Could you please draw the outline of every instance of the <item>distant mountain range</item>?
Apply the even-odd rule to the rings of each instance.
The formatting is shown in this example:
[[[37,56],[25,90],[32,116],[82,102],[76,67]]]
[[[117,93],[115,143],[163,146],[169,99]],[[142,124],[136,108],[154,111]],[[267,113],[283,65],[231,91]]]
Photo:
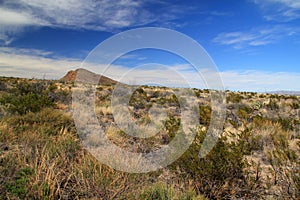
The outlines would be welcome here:
[[[289,95],[300,96],[300,91],[290,91],[284,90],[281,90],[277,91],[272,91],[266,92],[270,94],[274,94]]]
[[[87,83],[91,81],[92,80],[99,80],[99,84],[104,85],[113,85],[117,84],[117,81],[114,80],[105,76],[94,73],[85,69],[80,68],[78,69],[69,71],[65,76],[60,79],[61,81],[68,82],[75,82],[77,75],[79,72],[82,76],[81,77],[81,81],[83,82],[87,82]]]
[[[65,76],[60,79],[61,81],[68,82],[75,82],[78,72],[84,76],[81,76],[81,81],[84,82],[88,83],[89,82],[92,80],[99,80],[99,84],[104,85],[114,85],[118,83],[117,81],[102,75],[97,74],[82,68],[80,68],[78,69],[69,71]],[[274,94],[289,95],[300,96],[300,91],[293,91],[283,90],[280,90],[276,91],[272,91],[264,92],[270,94]]]

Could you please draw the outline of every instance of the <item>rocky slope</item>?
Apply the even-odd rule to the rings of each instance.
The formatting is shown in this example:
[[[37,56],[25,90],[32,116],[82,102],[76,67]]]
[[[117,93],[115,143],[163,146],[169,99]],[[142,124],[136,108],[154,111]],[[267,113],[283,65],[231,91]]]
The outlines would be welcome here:
[[[99,80],[99,84],[104,85],[113,85],[117,83],[118,82],[112,79],[102,75],[96,74],[87,70],[80,68],[78,69],[69,71],[65,76],[60,79],[61,81],[68,82],[75,82],[78,75],[80,72],[80,81],[83,82],[89,82],[92,80]]]

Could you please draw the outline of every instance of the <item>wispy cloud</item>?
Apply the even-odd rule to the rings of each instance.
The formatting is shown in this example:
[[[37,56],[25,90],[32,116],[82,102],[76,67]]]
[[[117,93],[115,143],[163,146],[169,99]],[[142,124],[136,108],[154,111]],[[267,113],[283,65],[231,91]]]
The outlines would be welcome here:
[[[19,12],[12,10],[8,9],[0,8],[1,15],[0,17],[0,21],[1,25],[6,26],[15,26],[22,25],[20,26],[27,25],[41,25],[45,24],[40,20],[41,19],[35,18],[30,14],[25,12]]]
[[[145,4],[151,4],[151,1],[141,0],[143,1],[127,0],[114,1],[104,0],[87,0],[83,1],[77,0],[66,0],[62,1],[50,0],[4,0],[0,2],[0,41],[8,44],[12,41],[14,36],[29,26],[33,26],[38,27],[45,26],[72,29],[82,29],[103,31],[114,32],[120,29],[130,27],[134,27],[156,22],[167,23],[172,23],[172,20],[181,16],[177,13],[182,13],[184,8],[179,9],[175,6],[170,5],[164,6],[168,10],[161,10],[158,5],[157,13],[154,11],[147,11]],[[158,3],[160,1],[154,1]]]
[[[0,67],[2,76],[13,76],[30,78],[34,77],[37,78],[41,78],[45,77],[46,78],[53,79],[61,77],[65,72],[71,69],[78,68],[82,62],[80,60],[64,58],[50,58],[47,56],[53,54],[50,52],[32,49],[24,49],[8,48],[0,47]]]
[[[228,12],[226,12],[214,10],[214,11],[209,12],[210,15],[215,16],[223,17],[226,16],[232,16],[232,13]]]
[[[47,24],[46,22],[41,19],[35,17],[31,14],[27,12],[22,11],[18,11],[11,9],[4,8],[0,7],[0,14],[1,12],[0,19],[0,43],[2,40],[5,44],[9,44],[13,39],[12,36],[14,36],[18,33],[22,32],[26,26],[43,26]]]
[[[298,0],[253,0],[254,3],[260,6],[260,7],[264,13],[265,20],[266,19],[272,21],[276,21],[285,22],[293,20],[298,19],[300,18],[300,1]]]
[[[113,1],[102,0],[98,1],[88,0],[84,1],[72,0],[57,1],[47,0],[42,1],[36,0],[11,0],[9,1],[5,1],[3,5],[4,9],[8,12],[14,13],[21,12],[26,15],[28,20],[22,25],[31,24],[43,25],[45,24],[35,23],[36,19],[40,19],[44,21],[49,25],[61,27],[66,26],[72,28],[81,28],[97,30],[102,30],[108,28],[123,27],[132,24],[136,24],[143,23],[144,20],[147,21],[147,15],[143,9],[139,10],[142,4],[131,0]],[[136,19],[137,15],[144,15],[144,18]]]
[[[300,9],[300,1],[298,0],[254,0],[255,3],[260,4],[267,4],[265,3],[272,4],[280,4],[287,7],[296,9]]]
[[[36,56],[40,56],[44,57],[52,55],[53,53],[49,51],[40,50],[36,49],[21,48],[7,47],[0,47],[0,52],[1,54],[16,55],[25,55]]]
[[[249,71],[223,71],[219,72],[219,75],[222,79],[223,85],[225,89],[240,91],[252,91],[261,92],[283,90],[289,90],[300,91],[299,81],[300,79],[300,73],[280,72],[271,72],[255,70]],[[206,88],[220,88],[219,85],[213,85],[215,80],[211,78],[215,76],[214,72],[209,72],[204,69],[200,72],[189,70],[185,70],[185,66],[181,68],[183,66],[168,66],[168,68],[143,68],[135,70],[123,77],[122,81],[129,83],[141,84],[145,82],[153,82],[168,86],[183,87]],[[107,72],[109,76],[117,78],[115,74],[125,74],[128,69],[121,66],[112,66]]]
[[[270,27],[256,28],[249,31],[228,32],[224,32],[217,35],[213,40],[213,42],[214,42],[221,45],[226,45],[231,46],[236,49],[240,49],[248,47],[262,46],[276,42],[282,38],[287,36],[291,36],[299,33],[299,28],[294,28],[286,26],[272,26],[274,27]]]
[[[221,76],[224,82],[224,87],[231,90],[248,91],[254,91],[263,92],[270,91],[285,90],[289,90],[300,91],[299,81],[300,79],[300,73],[280,72],[270,72],[255,70],[251,70],[247,71],[227,71],[221,72]]]
[[[102,73],[106,65],[99,63],[85,63],[83,66],[81,60],[66,58],[52,58],[46,57],[52,52],[46,52],[38,50],[26,49],[0,48],[0,60],[1,76],[14,76],[32,78],[32,77],[39,78],[57,79],[63,76],[69,70],[84,67],[96,73]],[[188,64],[181,64],[166,66],[149,64],[135,68],[130,68],[124,65],[112,65],[105,71],[104,75],[126,83],[136,84],[153,83],[158,83],[165,86],[205,88],[208,87],[203,77],[212,82],[211,77],[211,72],[204,69],[199,73],[195,70],[190,70],[193,68]],[[300,85],[298,84],[300,79],[300,73],[276,72],[257,71],[223,71],[219,73],[226,89],[245,91],[255,91],[290,90],[296,90],[300,91]]]

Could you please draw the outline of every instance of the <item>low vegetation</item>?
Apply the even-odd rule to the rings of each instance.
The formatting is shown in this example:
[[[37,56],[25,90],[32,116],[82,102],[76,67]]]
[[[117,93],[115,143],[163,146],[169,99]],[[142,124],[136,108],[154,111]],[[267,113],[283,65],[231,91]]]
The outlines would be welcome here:
[[[227,115],[223,132],[212,151],[206,157],[199,159],[198,154],[204,139],[211,120],[210,94],[208,90],[193,89],[196,95],[199,108],[199,126],[193,130],[196,136],[191,146],[180,158],[170,165],[157,171],[144,174],[134,174],[117,171],[99,162],[87,151],[83,147],[76,130],[71,114],[71,92],[74,84],[55,81],[11,78],[0,78],[0,199],[159,199],[163,200],[172,199],[180,200],[231,199],[300,199],[300,193],[300,111],[300,97],[227,91]],[[114,120],[110,103],[113,86],[106,85],[97,87],[96,93],[95,110],[101,125],[107,128],[107,137],[113,142],[123,148],[146,153],[169,143],[180,129],[181,115],[179,99],[168,88],[147,86],[138,88],[130,101],[130,112],[133,118],[140,125],[147,125],[152,121],[148,111],[159,112],[159,108],[150,110],[155,103],[159,103],[167,112],[166,120],[162,121],[164,126],[155,136],[145,139],[129,136],[113,124]]]

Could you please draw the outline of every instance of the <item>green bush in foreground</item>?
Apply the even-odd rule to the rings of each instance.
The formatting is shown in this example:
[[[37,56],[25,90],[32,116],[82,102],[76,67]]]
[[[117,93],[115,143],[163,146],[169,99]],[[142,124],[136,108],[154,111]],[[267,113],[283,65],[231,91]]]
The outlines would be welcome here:
[[[0,98],[0,103],[6,106],[7,109],[10,113],[23,115],[29,112],[37,112],[46,107],[54,107],[55,104],[48,97],[44,95],[30,93],[25,95],[15,96],[11,94],[7,94]]]
[[[205,200],[206,198],[202,196],[198,195],[198,197],[194,191],[180,192],[176,192],[174,188],[161,183],[157,183],[153,185],[144,189],[140,194],[138,198],[140,200]]]
[[[38,112],[44,108],[47,107],[54,107],[55,103],[54,102],[49,96],[49,91],[47,90],[46,83],[39,82],[33,83],[22,82],[18,83],[6,93],[0,97],[0,104],[5,106],[8,112],[12,114],[16,114],[23,115],[29,112]]]
[[[13,182],[7,183],[5,186],[8,192],[9,192],[23,199],[24,197],[25,199],[27,192],[28,194],[27,185],[29,181],[29,177],[33,174],[33,170],[28,167],[25,168],[21,169],[17,172],[17,173],[15,178]]]
[[[59,134],[62,128],[75,132],[75,126],[73,121],[70,116],[66,115],[58,110],[57,110],[50,108],[45,108],[39,112],[35,113],[27,113],[26,115],[18,116],[14,116],[10,118],[9,117],[8,123],[13,129],[14,133],[17,134],[19,133],[22,134],[27,131],[30,131],[35,130],[46,135],[55,135]]]
[[[244,136],[239,138],[234,142],[228,142],[224,136],[220,138],[210,153],[203,158],[199,159],[198,154],[202,143],[205,137],[205,133],[201,131],[197,134],[195,141],[186,152],[182,155],[180,159],[175,162],[170,166],[173,170],[177,171],[179,167],[181,172],[180,175],[183,180],[189,179],[194,182],[199,194],[203,194],[210,199],[221,199],[228,198],[229,195],[240,198],[245,197],[252,191],[248,186],[247,180],[245,179],[244,172],[248,165],[244,158],[244,156],[249,154],[253,149],[252,146],[253,140],[250,139],[251,135]]]

